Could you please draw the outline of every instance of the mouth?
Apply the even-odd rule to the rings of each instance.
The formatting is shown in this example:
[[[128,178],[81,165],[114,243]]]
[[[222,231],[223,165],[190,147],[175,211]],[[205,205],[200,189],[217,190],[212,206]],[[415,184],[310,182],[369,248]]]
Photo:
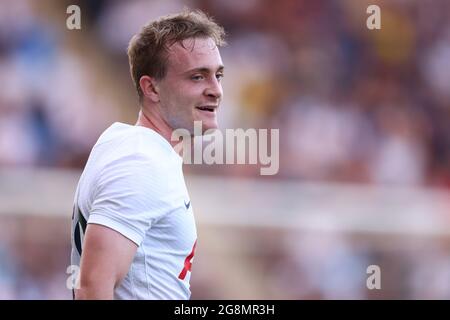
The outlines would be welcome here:
[[[202,111],[204,111],[214,113],[217,108],[217,106],[212,106],[206,105],[208,106],[199,106],[195,108]]]

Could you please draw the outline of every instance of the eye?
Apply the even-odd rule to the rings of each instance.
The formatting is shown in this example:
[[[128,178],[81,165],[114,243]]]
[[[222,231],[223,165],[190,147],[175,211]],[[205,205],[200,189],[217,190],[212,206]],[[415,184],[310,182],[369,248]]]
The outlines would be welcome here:
[[[200,75],[195,75],[190,78],[195,81],[199,81],[204,79],[204,76]]]
[[[224,76],[224,74],[222,73],[218,73],[220,74],[216,74],[216,77],[219,82]]]

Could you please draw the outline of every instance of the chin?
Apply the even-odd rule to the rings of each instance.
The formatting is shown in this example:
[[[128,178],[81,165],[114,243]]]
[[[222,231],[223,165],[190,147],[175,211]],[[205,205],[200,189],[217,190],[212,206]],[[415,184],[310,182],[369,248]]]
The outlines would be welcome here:
[[[202,133],[203,136],[207,136],[213,134],[218,130],[220,130],[216,127],[214,128],[210,128],[206,130]]]
[[[208,120],[200,119],[195,119],[194,122],[193,134],[196,136],[201,135],[205,135],[206,131],[210,130],[212,131],[218,129],[218,124],[216,119],[206,119]],[[210,133],[212,132],[207,132]]]
[[[205,131],[211,129],[218,129],[218,125],[217,121],[215,121],[211,123],[207,122],[204,122],[203,126],[204,130]]]
[[[206,132],[206,131],[210,130],[212,131],[218,129],[218,125],[216,121],[212,122],[209,121],[205,122],[204,120],[202,128],[202,134],[205,134]]]

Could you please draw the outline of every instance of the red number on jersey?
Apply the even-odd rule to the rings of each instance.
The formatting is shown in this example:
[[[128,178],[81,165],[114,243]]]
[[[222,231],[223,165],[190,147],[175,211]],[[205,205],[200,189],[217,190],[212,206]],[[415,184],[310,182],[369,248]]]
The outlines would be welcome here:
[[[192,263],[191,261],[193,258],[194,257],[197,240],[196,240],[194,244],[191,252],[186,258],[184,263],[184,267],[182,271],[180,273],[178,277],[179,279],[184,280],[186,276],[188,271],[191,271],[192,267]]]

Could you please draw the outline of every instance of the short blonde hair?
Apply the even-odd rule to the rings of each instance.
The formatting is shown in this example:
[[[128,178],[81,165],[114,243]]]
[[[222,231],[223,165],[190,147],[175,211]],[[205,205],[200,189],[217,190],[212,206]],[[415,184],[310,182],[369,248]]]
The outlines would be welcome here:
[[[200,10],[192,11],[184,10],[183,12],[161,17],[145,25],[138,34],[134,35],[130,41],[127,52],[128,54],[131,76],[134,83],[140,99],[142,98],[143,94],[139,84],[141,76],[148,75],[159,80],[165,76],[167,69],[167,49],[173,44],[191,38],[212,38],[217,46],[222,46],[226,44],[225,39],[225,33],[223,27],[219,26],[213,19]]]

